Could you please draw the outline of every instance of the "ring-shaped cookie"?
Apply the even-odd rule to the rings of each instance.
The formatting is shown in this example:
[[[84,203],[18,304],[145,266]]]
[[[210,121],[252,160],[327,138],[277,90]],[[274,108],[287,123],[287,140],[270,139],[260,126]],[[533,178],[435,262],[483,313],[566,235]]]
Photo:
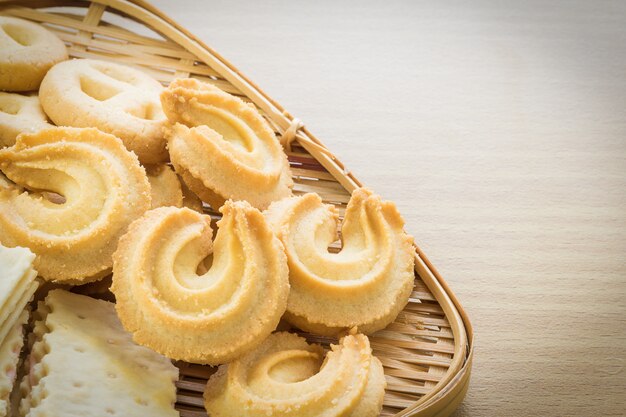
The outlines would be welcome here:
[[[21,133],[26,132],[33,133],[43,129],[53,127],[48,122],[45,114],[42,109],[37,96],[26,96],[21,94],[0,92],[0,147],[11,146],[15,143],[15,138]]]
[[[334,206],[324,204],[317,194],[311,193],[274,202],[265,213],[277,235],[284,245],[289,264],[291,289],[286,318],[289,322],[304,330],[323,335],[335,335],[344,330],[357,326],[359,331],[368,334],[383,328],[393,320],[407,303],[413,287],[414,277],[414,256],[413,239],[403,231],[404,222],[393,203],[385,201],[368,190],[361,188],[353,192],[345,213],[345,218],[341,229],[342,247],[339,253],[332,253],[327,249],[337,238],[338,213]]]
[[[57,63],[68,59],[67,51],[63,42],[51,32],[41,26],[29,21],[17,18],[5,16],[0,16],[0,90],[9,91],[31,91],[37,89],[48,70]]]
[[[149,164],[167,160],[166,142],[163,135],[163,130],[166,120],[161,107],[159,96],[162,90],[161,84],[150,76],[136,69],[115,63],[88,59],[75,59],[61,63],[52,67],[42,82],[39,95],[43,109],[53,122],[58,126],[94,127],[118,137],[123,141],[128,150],[133,151],[142,163]]]
[[[51,128],[32,134],[20,134],[14,146],[0,150],[0,169],[16,186],[4,181],[0,182],[0,243],[10,247],[27,247],[36,254],[35,267],[41,276],[48,280],[77,284],[97,280],[106,274],[112,265],[112,255],[116,248],[118,240],[131,222],[141,216],[150,207],[150,188],[145,172],[134,155],[127,151],[119,139],[93,128]],[[60,205],[43,197],[42,191],[51,191],[64,197]]]

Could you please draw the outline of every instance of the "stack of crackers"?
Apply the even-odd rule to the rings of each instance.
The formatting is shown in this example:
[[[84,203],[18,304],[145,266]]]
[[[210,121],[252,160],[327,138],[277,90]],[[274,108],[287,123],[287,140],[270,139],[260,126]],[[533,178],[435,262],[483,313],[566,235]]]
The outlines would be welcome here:
[[[0,246],[0,416],[5,416],[9,414],[9,399],[12,387],[16,378],[16,371],[23,342],[23,326],[29,316],[25,309],[37,287],[36,279],[37,274],[32,267],[35,255],[27,249],[21,248],[7,248]]]
[[[172,406],[176,398],[175,382],[178,378],[178,370],[169,359],[147,348],[133,343],[131,334],[123,330],[112,303],[58,289],[50,290],[32,314],[32,331],[29,336],[29,355],[23,367],[17,366],[24,342],[24,329],[29,316],[28,306],[38,286],[37,273],[31,266],[36,256],[26,248],[6,248],[0,244],[0,417],[18,413],[23,416],[74,416],[141,415],[173,417],[179,414]],[[20,377],[21,381],[19,390],[13,386]],[[149,369],[150,377],[145,377]]]

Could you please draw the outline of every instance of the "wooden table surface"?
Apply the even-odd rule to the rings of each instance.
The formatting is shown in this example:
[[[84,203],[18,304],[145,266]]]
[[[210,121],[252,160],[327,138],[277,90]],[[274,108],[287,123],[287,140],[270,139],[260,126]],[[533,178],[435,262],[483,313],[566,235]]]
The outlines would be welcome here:
[[[455,416],[626,416],[626,119],[626,2],[588,1],[368,2],[209,1],[154,1],[160,7],[236,65],[322,139],[363,182],[398,204],[415,239],[453,288],[471,316],[476,332],[476,354],[470,391]]]

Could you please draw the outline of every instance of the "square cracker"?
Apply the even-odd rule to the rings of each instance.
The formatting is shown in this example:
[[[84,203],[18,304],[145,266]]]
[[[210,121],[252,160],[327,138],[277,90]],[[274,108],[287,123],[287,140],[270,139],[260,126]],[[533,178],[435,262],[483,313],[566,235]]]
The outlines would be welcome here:
[[[172,417],[179,415],[173,406],[176,399],[175,381],[178,377],[178,369],[166,358],[147,348],[134,344],[131,335],[122,328],[112,303],[60,290],[52,290],[38,312],[42,319],[35,327],[36,340],[31,351],[29,374],[25,376],[22,386],[26,396],[22,401],[20,408],[23,415],[34,417],[72,416],[89,417],[101,417],[111,415],[130,417],[150,416],[155,417],[165,416]]]

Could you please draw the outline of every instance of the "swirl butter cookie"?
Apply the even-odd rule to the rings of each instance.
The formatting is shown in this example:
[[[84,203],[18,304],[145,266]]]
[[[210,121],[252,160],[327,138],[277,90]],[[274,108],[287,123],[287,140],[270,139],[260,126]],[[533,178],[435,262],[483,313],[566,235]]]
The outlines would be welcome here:
[[[224,216],[218,223],[219,228],[214,242],[212,242],[211,218],[186,208],[164,207],[150,211],[131,225],[127,234],[123,236],[114,257],[112,290],[116,297],[118,314],[126,330],[132,333],[135,341],[171,358],[198,363],[218,364],[227,362],[254,348],[275,329],[285,309],[289,290],[287,264],[281,243],[274,235],[262,214],[247,203],[229,201],[220,209]],[[200,274],[199,269],[205,269],[208,262],[208,271]],[[203,262],[208,256],[211,261]]]
[[[103,61],[87,59],[75,59],[55,65],[44,78],[39,93],[41,103],[45,112],[57,126],[94,127],[121,138],[127,149],[134,152],[142,163],[157,163],[167,159],[163,129],[166,120],[161,108],[159,98],[162,88],[160,83],[141,71],[125,66]]]
[[[209,380],[204,395],[206,409],[212,417],[253,417],[262,416],[285,417],[376,417],[380,414],[386,384],[381,363],[372,353],[368,338],[361,334],[343,336],[338,345],[331,345],[331,350],[325,355],[322,346],[308,344],[305,339],[294,334],[279,331],[271,335],[255,350],[219,369]]]
[[[311,193],[274,202],[265,214],[285,248],[289,263],[291,291],[286,316],[287,320],[301,329],[324,335],[333,335],[355,326],[362,332],[368,334],[383,328],[393,320],[407,303],[413,287],[414,275],[414,256],[413,239],[403,231],[404,222],[393,203],[382,200],[368,190],[360,188],[354,191],[347,207],[341,231],[342,247],[340,253],[329,253],[329,245],[337,239],[338,212],[333,205],[325,205],[317,194]]]
[[[38,89],[47,71],[58,62],[68,59],[67,51],[63,42],[52,33],[39,25],[22,19],[4,16],[0,16],[0,90],[9,91],[29,91]]]
[[[112,266],[112,256],[120,236],[125,233],[129,224],[150,208],[150,188],[145,172],[134,155],[126,150],[118,138],[92,128],[51,128],[32,134],[20,134],[14,146],[0,150],[0,169],[14,184],[4,181],[0,187],[0,244],[11,247],[19,246],[27,247],[36,254],[35,267],[41,276],[48,280],[77,284],[93,281],[105,275]],[[43,196],[46,190],[61,196],[62,200],[53,202]]]
[[[15,139],[20,133],[25,132],[33,133],[39,130],[52,127],[47,121],[46,116],[41,107],[37,96],[28,96],[12,93],[8,93],[0,92],[0,147],[11,146],[15,143]]]
[[[173,81],[161,96],[164,111],[173,125],[168,134],[168,147],[172,163],[190,189],[204,201],[217,208],[227,199],[248,201],[254,207],[264,210],[271,202],[291,195],[292,180],[287,159],[278,140],[269,125],[254,107],[212,85],[193,79],[178,79]]]

